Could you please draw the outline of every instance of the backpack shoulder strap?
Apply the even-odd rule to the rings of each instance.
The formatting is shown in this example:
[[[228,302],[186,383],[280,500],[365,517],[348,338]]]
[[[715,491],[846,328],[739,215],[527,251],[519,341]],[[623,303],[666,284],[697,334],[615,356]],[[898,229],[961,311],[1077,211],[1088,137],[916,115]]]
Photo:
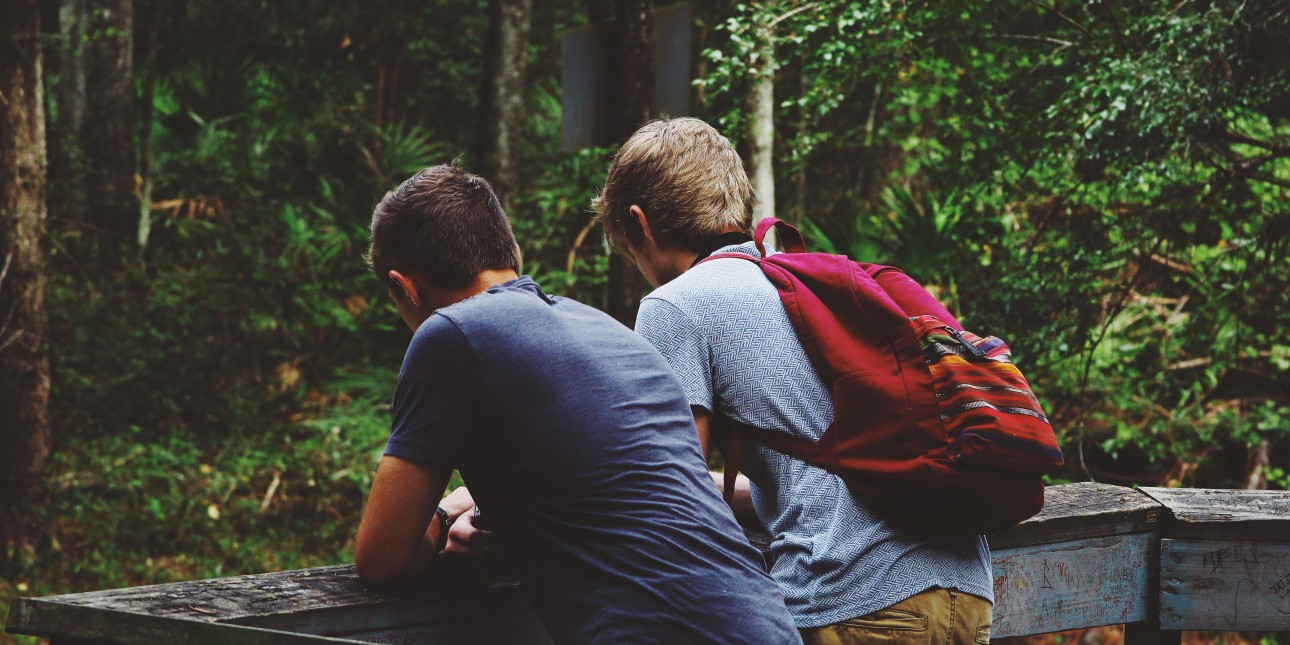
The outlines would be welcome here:
[[[764,246],[764,238],[772,228],[776,229],[782,251],[790,253],[803,253],[807,252],[803,237],[798,229],[780,219],[768,216],[760,221],[753,236],[757,248],[762,257],[766,257],[766,252]]]

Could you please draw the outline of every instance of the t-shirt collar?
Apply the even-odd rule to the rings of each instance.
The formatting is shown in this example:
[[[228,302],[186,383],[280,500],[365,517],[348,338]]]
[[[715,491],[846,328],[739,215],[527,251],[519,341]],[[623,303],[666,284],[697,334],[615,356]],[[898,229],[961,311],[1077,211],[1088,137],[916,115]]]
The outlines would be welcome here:
[[[691,266],[691,268],[718,251],[727,247],[739,245],[754,241],[752,237],[746,233],[741,231],[734,231],[721,234],[699,248],[699,252]]]
[[[518,290],[527,291],[539,296],[549,303],[553,303],[553,299],[545,293],[539,285],[529,275],[522,275],[518,277],[502,284],[491,287],[487,290],[491,293],[503,290]]]

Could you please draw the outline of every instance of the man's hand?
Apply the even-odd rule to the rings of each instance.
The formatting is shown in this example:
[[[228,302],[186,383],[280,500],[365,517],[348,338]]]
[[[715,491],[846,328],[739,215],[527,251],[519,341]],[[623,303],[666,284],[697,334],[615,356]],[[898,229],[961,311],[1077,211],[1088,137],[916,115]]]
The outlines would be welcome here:
[[[494,537],[492,532],[475,526],[474,506],[471,510],[459,516],[450,529],[447,547],[444,551],[445,555],[452,554],[491,564],[497,560],[494,544]]]
[[[475,503],[467,488],[463,486],[456,489],[440,501],[439,506],[445,510],[449,516],[455,520],[459,518],[468,512],[473,510]]]
[[[450,529],[444,554],[453,554],[478,560],[484,560],[491,557],[493,537],[491,532],[475,526],[474,518],[475,502],[466,487],[459,487],[443,499],[439,505],[454,521]]]

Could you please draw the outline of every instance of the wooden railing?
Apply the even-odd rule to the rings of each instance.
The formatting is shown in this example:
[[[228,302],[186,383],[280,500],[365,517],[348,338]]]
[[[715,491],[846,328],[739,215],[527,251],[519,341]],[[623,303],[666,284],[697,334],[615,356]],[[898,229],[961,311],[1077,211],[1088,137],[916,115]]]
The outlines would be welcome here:
[[[1125,623],[1126,642],[1178,642],[1182,630],[1290,631],[1290,492],[1144,488],[1138,490],[1094,483],[1049,487],[1044,512],[1011,530],[990,537],[995,578],[994,638]],[[49,637],[53,644],[120,643],[537,643],[549,642],[523,588],[511,580],[478,587],[459,583],[462,572],[440,569],[420,586],[394,595],[364,589],[350,565],[16,600],[6,623],[9,632]]]

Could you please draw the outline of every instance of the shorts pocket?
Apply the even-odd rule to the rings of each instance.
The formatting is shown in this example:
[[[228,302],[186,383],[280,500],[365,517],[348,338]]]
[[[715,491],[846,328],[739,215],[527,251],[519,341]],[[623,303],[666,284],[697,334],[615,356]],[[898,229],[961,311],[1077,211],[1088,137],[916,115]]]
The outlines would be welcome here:
[[[986,625],[977,628],[975,642],[979,645],[988,645],[990,641],[990,625]]]
[[[912,632],[928,630],[928,618],[925,616],[897,609],[889,608],[841,622],[840,624],[847,627],[873,630],[896,631],[907,631]]]

